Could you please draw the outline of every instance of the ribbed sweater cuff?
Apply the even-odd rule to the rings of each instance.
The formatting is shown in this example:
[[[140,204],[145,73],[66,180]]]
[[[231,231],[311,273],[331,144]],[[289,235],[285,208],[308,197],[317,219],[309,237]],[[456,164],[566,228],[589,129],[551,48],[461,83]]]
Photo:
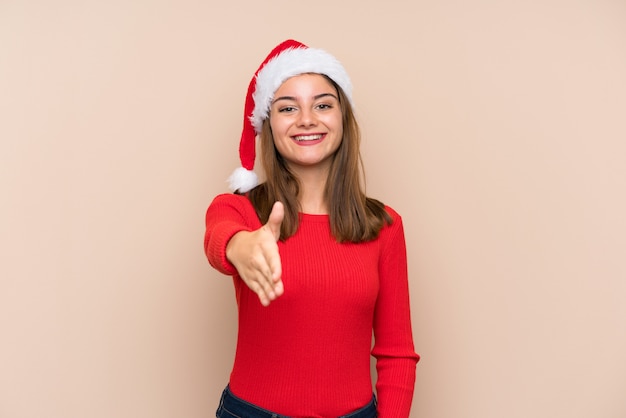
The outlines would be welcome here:
[[[237,271],[234,265],[226,258],[226,248],[229,241],[235,234],[241,231],[249,230],[242,225],[232,222],[222,222],[212,233],[207,245],[206,251],[208,259],[211,265],[219,271],[230,276],[235,275]]]

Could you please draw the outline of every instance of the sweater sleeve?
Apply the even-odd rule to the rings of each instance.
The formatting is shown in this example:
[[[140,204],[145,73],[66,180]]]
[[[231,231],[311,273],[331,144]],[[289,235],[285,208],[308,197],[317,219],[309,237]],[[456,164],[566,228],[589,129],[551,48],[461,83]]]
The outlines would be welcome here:
[[[376,359],[378,377],[376,385],[379,405],[378,406],[379,418],[405,418],[409,417],[414,389],[416,364],[420,357],[415,353],[411,325],[406,247],[402,219],[398,214],[388,208],[394,219],[393,223],[381,231],[381,255],[379,265],[380,288],[375,310],[374,323],[374,346],[371,353]]]
[[[245,196],[230,194],[222,194],[216,196],[208,208],[206,213],[205,222],[206,227],[204,241],[204,247],[205,253],[210,264],[217,270],[226,275],[236,275],[236,268],[228,260],[226,256],[226,247],[232,236],[241,231],[251,231],[261,227],[260,222],[250,202]]]

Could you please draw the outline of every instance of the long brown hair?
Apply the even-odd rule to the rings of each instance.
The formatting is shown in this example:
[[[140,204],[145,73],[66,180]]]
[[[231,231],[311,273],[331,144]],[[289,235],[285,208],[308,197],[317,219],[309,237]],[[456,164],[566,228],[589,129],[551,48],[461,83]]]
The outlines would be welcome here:
[[[360,130],[351,106],[343,90],[331,79],[323,75],[337,90],[342,115],[343,138],[339,147],[333,157],[325,189],[325,198],[328,206],[331,231],[337,242],[364,242],[376,238],[384,225],[392,221],[390,215],[385,211],[384,204],[377,200],[366,196],[364,192],[364,171],[360,154]],[[299,222],[299,199],[300,183],[294,173],[290,171],[283,158],[276,149],[268,117],[263,123],[260,139],[261,143],[260,154],[263,167],[267,180],[249,192],[249,197],[262,223],[267,223],[274,202],[281,201],[285,208],[285,216],[281,226],[281,240],[285,240],[296,232]]]

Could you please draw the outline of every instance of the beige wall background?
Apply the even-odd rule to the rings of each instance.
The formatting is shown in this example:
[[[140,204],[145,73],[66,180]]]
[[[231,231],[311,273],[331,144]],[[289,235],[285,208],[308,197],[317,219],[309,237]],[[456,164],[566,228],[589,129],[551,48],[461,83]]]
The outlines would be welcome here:
[[[210,269],[202,252],[204,212],[212,197],[226,190],[225,180],[235,166],[246,85],[267,51],[289,36],[329,51],[342,60],[354,80],[358,115],[364,132],[363,152],[370,194],[394,206],[404,216],[409,250],[414,328],[417,350],[423,357],[418,366],[413,417],[448,418],[552,417],[626,417],[626,144],[626,3],[620,0],[534,1],[321,1],[310,3],[220,1],[152,1],[0,0],[0,416],[9,418],[148,417],[210,417],[229,375],[236,338],[236,313],[231,281]]]

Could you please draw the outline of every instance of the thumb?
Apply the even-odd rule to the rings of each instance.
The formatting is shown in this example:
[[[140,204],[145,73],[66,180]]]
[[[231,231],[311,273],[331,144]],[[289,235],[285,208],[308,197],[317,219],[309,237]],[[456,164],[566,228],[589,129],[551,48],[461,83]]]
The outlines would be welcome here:
[[[278,240],[280,236],[281,224],[284,218],[284,207],[281,201],[276,201],[273,206],[266,225],[273,234],[276,240]]]

